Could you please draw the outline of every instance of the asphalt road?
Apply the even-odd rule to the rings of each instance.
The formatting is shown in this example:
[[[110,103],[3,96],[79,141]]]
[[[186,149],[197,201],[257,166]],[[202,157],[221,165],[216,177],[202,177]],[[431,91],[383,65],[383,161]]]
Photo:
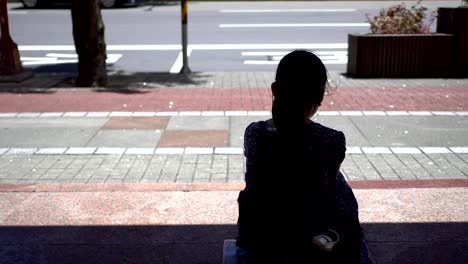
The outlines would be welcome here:
[[[376,15],[380,8],[390,6],[389,2],[368,1],[363,2],[189,2],[188,11],[189,64],[192,71],[267,71],[274,70],[279,60],[289,49],[304,48],[316,51],[330,70],[345,72],[347,58],[347,33],[369,33],[369,27],[366,22],[366,14]],[[104,22],[106,26],[106,40],[108,47],[108,63],[110,73],[158,72],[178,72],[181,66],[180,48],[181,36],[180,7],[177,2],[169,5],[142,6],[131,8],[108,9],[102,11]],[[39,71],[76,71],[76,62],[72,33],[71,15],[67,7],[31,10],[23,9],[20,4],[9,4],[10,31],[14,40],[18,44],[24,66]],[[430,1],[424,4],[431,10],[439,6],[458,6],[460,1]]]

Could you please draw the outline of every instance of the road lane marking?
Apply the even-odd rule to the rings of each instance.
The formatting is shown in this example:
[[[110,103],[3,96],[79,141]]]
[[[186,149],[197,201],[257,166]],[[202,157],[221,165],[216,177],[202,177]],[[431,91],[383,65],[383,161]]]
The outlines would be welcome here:
[[[189,44],[187,49],[196,50],[257,50],[280,49],[286,49],[290,50],[295,49],[348,49],[348,43],[279,43],[277,44]],[[181,51],[181,45],[108,45],[106,49],[109,51]],[[75,51],[75,45],[22,45],[18,47],[19,51]]]
[[[220,24],[219,27],[222,28],[256,28],[277,27],[369,27],[369,23],[283,23],[285,24],[277,23],[273,23],[271,24]]]
[[[289,52],[287,51],[251,51],[247,52],[242,52],[240,56],[247,57],[266,57],[263,59],[252,59],[244,60],[244,64],[253,65],[277,65],[282,58]],[[317,51],[312,51],[319,56],[323,63],[327,65],[334,64],[347,64],[348,59],[347,55],[347,51],[341,50],[334,50],[326,51],[321,50]]]
[[[109,51],[122,50],[130,51],[159,50],[165,51],[170,50],[181,50],[181,45],[107,45],[105,50]],[[22,45],[18,47],[19,51],[76,51],[75,46],[73,45]]]
[[[181,70],[183,66],[183,53],[184,52],[180,51],[177,58],[176,59],[174,63],[169,72],[172,73],[179,73]],[[192,49],[189,45],[187,48],[187,57],[190,57],[192,50]]]
[[[312,12],[355,12],[358,10],[356,9],[236,9],[222,9],[224,10],[219,10],[219,12],[224,13],[289,13],[294,12],[292,13],[305,12],[303,13]]]
[[[61,53],[48,53],[44,56],[40,57],[31,57],[21,56],[21,60],[23,65],[27,66],[38,65],[52,65],[61,64],[74,63],[78,63],[78,55],[69,53],[65,54]],[[113,64],[117,62],[123,55],[121,54],[107,54],[106,64]]]

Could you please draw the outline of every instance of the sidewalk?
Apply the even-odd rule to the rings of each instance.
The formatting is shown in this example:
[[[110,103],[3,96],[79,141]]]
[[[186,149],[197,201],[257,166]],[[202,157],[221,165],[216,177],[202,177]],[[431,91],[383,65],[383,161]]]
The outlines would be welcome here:
[[[0,84],[0,220],[0,263],[220,263],[223,239],[235,238],[237,211],[236,196],[242,188],[245,163],[242,153],[243,131],[250,122],[270,118],[271,96],[269,88],[274,73],[266,72],[234,73],[195,73],[189,76],[156,74],[110,78],[112,89],[74,89],[66,76],[39,75],[21,84]],[[468,79],[423,79],[399,80],[347,79],[332,71],[330,75],[337,87],[325,100],[315,121],[344,131],[347,139],[347,154],[342,170],[354,190],[360,205],[360,216],[369,241],[370,250],[376,263],[467,263],[468,257],[466,201],[468,197]]]

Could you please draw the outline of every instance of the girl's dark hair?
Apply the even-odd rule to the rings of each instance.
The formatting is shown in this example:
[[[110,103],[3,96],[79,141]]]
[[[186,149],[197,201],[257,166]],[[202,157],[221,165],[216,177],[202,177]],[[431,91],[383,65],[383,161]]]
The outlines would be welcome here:
[[[278,66],[274,86],[275,94],[273,102],[272,111],[273,120],[278,130],[296,130],[303,126],[304,122],[304,114],[314,105],[319,106],[322,102],[327,84],[327,72],[325,67],[321,60],[313,53],[305,50],[296,50],[283,57]]]

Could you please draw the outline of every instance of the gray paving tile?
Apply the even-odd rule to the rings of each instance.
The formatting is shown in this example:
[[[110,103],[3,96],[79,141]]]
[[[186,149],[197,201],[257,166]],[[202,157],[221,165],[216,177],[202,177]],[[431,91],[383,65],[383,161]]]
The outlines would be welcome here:
[[[230,133],[229,143],[228,147],[243,147],[244,139],[244,134],[245,130],[250,123],[271,118],[268,116],[262,117],[254,116],[240,117],[236,117],[232,116],[234,117],[230,117],[229,125]]]
[[[468,154],[463,153],[462,154],[458,154],[456,155],[466,163],[468,164]]]
[[[171,118],[167,126],[167,130],[227,130],[229,127],[228,121],[228,117],[216,117],[194,116],[176,116]]]
[[[427,156],[440,168],[448,178],[453,178],[462,179],[466,177],[463,173],[448,160],[445,157],[445,155],[439,154],[428,154]]]
[[[369,141],[372,146],[404,147],[409,146],[462,146],[466,145],[466,136],[468,133],[468,119],[463,117],[455,116],[422,116],[418,117],[412,116],[402,116],[386,117],[383,123],[382,117],[374,116],[364,116],[362,117],[350,117],[363,134]]]
[[[468,177],[468,163],[464,162],[457,154],[447,154],[443,156],[452,164],[461,172],[463,173],[465,177]]]
[[[389,155],[393,155],[391,154],[370,154],[365,156],[368,160],[378,172],[383,179],[388,180],[392,180],[399,179],[398,175],[395,172],[392,167],[391,168],[385,160],[384,160],[382,156]]]
[[[348,155],[348,158],[351,158],[355,164],[359,167],[361,172],[364,179],[369,180],[382,180],[382,179],[378,172],[366,158],[364,155]]]
[[[200,155],[184,155],[182,159],[182,164],[196,164],[198,160],[198,156]]]
[[[0,147],[4,146],[13,147],[26,147],[30,146],[39,147],[54,147],[77,146],[84,146],[96,133],[103,124],[104,119],[76,118],[24,118],[16,118],[14,119],[2,119],[0,126]]]
[[[341,131],[345,134],[346,142],[347,146],[371,146],[370,142],[365,136],[361,130],[360,132],[360,128],[355,125],[354,119],[348,116],[323,116],[317,115],[319,116],[314,116],[312,120],[325,126]]]
[[[399,179],[406,180],[416,179],[416,177],[408,167],[399,159],[397,155],[393,154],[384,154],[386,155],[382,155],[382,157],[393,170],[396,174]]]
[[[363,179],[363,175],[361,171],[357,165],[355,164],[353,159],[348,155],[347,159],[346,157],[345,159],[341,166],[341,170],[345,176],[346,180],[361,180]]]
[[[210,178],[210,182],[227,182],[227,174],[225,173],[212,173]]]
[[[153,148],[157,146],[162,134],[160,130],[118,130],[115,129],[111,130],[102,130],[98,131],[96,135],[85,145],[88,147],[125,147],[129,146],[137,148]]]
[[[163,171],[160,176],[158,180],[158,182],[175,182],[176,180],[176,173],[171,172],[167,172]]]
[[[430,174],[432,179],[433,178],[446,178],[449,176],[445,175],[444,171],[439,168],[438,167],[426,154],[415,154],[417,155],[413,155],[414,159],[419,163],[421,167],[425,168]],[[419,178],[419,175],[416,176]]]
[[[245,175],[244,173],[240,173],[236,172],[237,173],[231,173],[231,171],[228,175],[227,181],[230,182],[243,182],[245,177],[244,175]]]
[[[195,171],[196,164],[182,164],[180,168],[179,169],[176,180],[177,182],[181,181],[182,182],[191,182],[193,178]]]

